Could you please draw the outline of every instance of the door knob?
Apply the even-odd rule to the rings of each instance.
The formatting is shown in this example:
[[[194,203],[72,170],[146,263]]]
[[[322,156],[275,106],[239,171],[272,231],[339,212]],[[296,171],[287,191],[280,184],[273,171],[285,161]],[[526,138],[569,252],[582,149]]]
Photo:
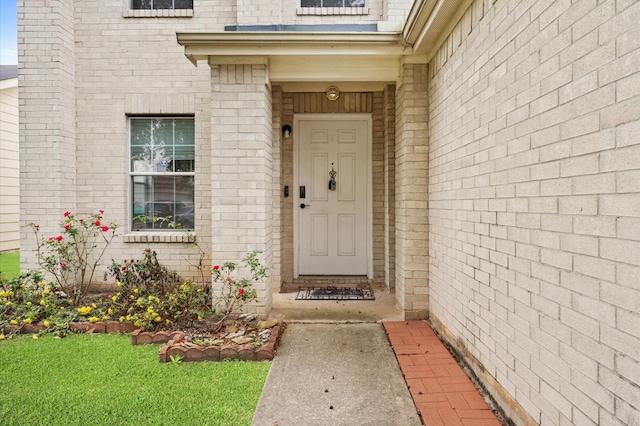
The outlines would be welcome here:
[[[300,206],[301,209],[304,209],[306,207],[310,207],[310,205],[307,205],[303,203],[301,203]]]

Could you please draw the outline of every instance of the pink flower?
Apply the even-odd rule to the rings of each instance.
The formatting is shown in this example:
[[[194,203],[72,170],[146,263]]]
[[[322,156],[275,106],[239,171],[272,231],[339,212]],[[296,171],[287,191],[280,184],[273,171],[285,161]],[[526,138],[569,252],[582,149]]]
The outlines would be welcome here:
[[[60,265],[60,266],[63,270],[66,266],[66,263],[62,262]]]
[[[53,241],[54,239],[54,237],[50,237],[49,236],[48,241]]]
[[[94,223],[95,226],[97,227],[101,225],[100,221],[98,220],[97,219]]]
[[[103,214],[104,212],[105,211],[101,209],[100,211],[99,209],[99,213]]]
[[[67,217],[71,215],[72,214],[68,211],[67,210],[64,214],[64,217]]]
[[[35,229],[38,230],[39,230],[40,226],[39,225],[35,225]]]
[[[65,230],[69,230],[70,228],[70,224],[65,224],[64,227]]]
[[[84,219],[80,218],[82,219],[79,219],[79,222],[82,223],[84,222]]]
[[[62,241],[63,239],[64,238],[60,235],[54,238],[56,239],[54,240],[58,241]]]
[[[219,270],[220,266],[219,268],[219,265],[215,265],[213,268],[213,270],[217,270],[215,271]]]
[[[244,290],[243,288],[239,288],[238,291],[238,295],[240,296],[244,295]]]
[[[101,232],[105,232],[109,230],[109,227],[107,226],[102,226],[101,230],[103,231]]]

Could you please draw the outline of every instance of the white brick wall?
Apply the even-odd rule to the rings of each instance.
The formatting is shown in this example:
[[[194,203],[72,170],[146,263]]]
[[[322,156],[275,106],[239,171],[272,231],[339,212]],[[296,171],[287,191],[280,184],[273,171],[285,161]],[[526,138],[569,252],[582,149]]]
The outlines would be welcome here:
[[[515,405],[503,404],[519,425],[528,421],[544,425],[640,425],[640,271],[640,97],[638,85],[640,3],[636,1],[485,1],[475,0],[458,25],[466,27],[461,36],[457,28],[434,57],[429,68],[429,136],[430,308],[432,314],[528,414],[518,418]]]

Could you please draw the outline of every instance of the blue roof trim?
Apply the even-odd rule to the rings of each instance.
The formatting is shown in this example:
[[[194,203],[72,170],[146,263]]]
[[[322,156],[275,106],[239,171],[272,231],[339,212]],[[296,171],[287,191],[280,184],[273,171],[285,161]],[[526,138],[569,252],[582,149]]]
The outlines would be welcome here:
[[[377,24],[336,24],[332,25],[241,25],[225,26],[224,28],[225,32],[309,32],[377,32]]]

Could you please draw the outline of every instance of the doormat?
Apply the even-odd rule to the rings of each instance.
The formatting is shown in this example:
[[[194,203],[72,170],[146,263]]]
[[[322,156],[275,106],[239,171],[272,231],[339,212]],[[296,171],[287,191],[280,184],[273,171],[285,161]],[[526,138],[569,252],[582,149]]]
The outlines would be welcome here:
[[[368,287],[337,287],[307,288],[300,288],[296,297],[296,300],[375,300],[372,288],[367,286]]]

